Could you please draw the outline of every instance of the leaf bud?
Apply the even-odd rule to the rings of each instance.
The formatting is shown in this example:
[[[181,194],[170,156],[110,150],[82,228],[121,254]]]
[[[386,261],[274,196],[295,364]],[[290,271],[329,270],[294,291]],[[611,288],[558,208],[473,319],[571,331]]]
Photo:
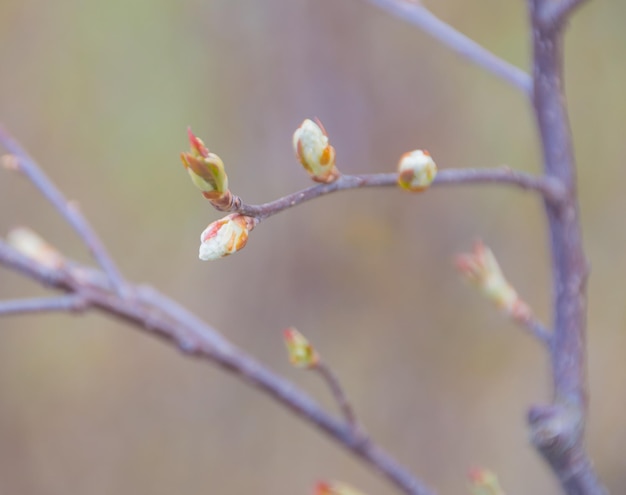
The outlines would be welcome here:
[[[328,136],[323,126],[319,120],[313,121],[306,118],[294,133],[293,138],[293,145],[297,158],[314,181],[324,183],[334,182],[340,175],[335,164],[335,150],[329,143]]]
[[[416,150],[405,153],[401,158],[398,165],[398,185],[403,189],[414,192],[419,192],[429,187],[436,177],[437,171],[437,167],[429,152],[425,150]]]

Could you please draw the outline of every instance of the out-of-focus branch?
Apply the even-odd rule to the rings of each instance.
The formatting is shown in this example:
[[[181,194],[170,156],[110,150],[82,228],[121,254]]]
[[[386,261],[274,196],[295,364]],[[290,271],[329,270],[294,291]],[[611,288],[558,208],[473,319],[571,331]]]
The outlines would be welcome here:
[[[586,351],[586,286],[588,267],[584,253],[580,226],[574,153],[563,85],[563,31],[545,25],[542,14],[554,3],[548,0],[528,0],[533,39],[533,105],[542,146],[545,174],[563,183],[568,193],[565,200],[558,204],[545,202],[551,242],[553,281],[554,333],[552,339],[551,358],[554,393],[553,403],[546,406],[535,406],[529,413],[532,439],[558,477],[565,492],[569,495],[605,495],[606,491],[599,480],[584,447],[584,434],[586,419],[587,403],[585,355]],[[578,2],[561,2],[572,8],[565,8],[562,15],[566,16]]]
[[[313,369],[317,371],[327,384],[345,419],[351,426],[355,434],[365,440],[365,433],[358,422],[357,417],[351,404],[338,378],[329,366],[321,359]]]
[[[29,313],[56,312],[66,312],[81,311],[86,309],[85,302],[79,295],[66,295],[64,296],[51,297],[31,298],[25,299],[0,301],[0,316]]]
[[[312,399],[286,380],[272,372],[243,351],[231,344],[219,333],[173,301],[154,290],[144,287],[129,287],[124,296],[112,290],[104,273],[69,261],[64,267],[45,265],[30,257],[26,257],[0,240],[0,263],[43,284],[68,293],[62,300],[79,299],[87,306],[116,317],[177,347],[185,354],[210,361],[233,373],[322,431],[379,472],[404,493],[412,495],[433,495],[431,491],[377,445],[356,434],[350,423],[337,420],[326,412]]]
[[[471,39],[462,34],[438,18],[425,7],[419,3],[405,0],[366,0],[370,3],[403,20],[416,26],[453,51],[522,91],[527,96],[531,96],[532,83],[531,78],[524,71],[501,59]]]
[[[328,184],[319,184],[261,205],[250,205],[243,203],[241,199],[236,196],[229,211],[237,212],[247,216],[263,219],[274,215],[282,211],[318,197],[338,191],[370,187],[398,187],[398,173],[380,173],[378,174],[350,175],[342,175],[335,181]],[[431,186],[464,185],[474,184],[481,185],[507,185],[526,190],[534,191],[540,194],[549,202],[558,202],[564,197],[564,189],[558,181],[542,177],[538,177],[522,172],[511,170],[508,166],[490,169],[456,169],[440,170]]]
[[[328,364],[323,360],[320,354],[307,338],[294,327],[290,327],[284,330],[284,339],[288,354],[289,360],[295,368],[305,369],[313,372],[317,372],[329,388],[345,419],[351,426],[355,435],[361,438],[361,441],[368,441],[364,431],[358,424],[357,418],[353,408],[339,380]]]
[[[539,20],[542,24],[544,29],[549,30],[556,30],[560,29],[575,10],[589,0],[561,0],[559,1],[546,3],[540,16]]]
[[[8,132],[0,123],[0,145],[13,155],[10,160],[10,168],[23,173],[35,186],[41,193],[65,219],[77,233],[108,277],[111,283],[120,294],[124,291],[125,283],[118,269],[96,233],[80,212],[76,204],[67,200],[41,169],[12,136]]]
[[[552,345],[552,332],[545,327],[540,321],[533,317],[532,317],[523,323],[524,327],[530,334],[549,347]]]

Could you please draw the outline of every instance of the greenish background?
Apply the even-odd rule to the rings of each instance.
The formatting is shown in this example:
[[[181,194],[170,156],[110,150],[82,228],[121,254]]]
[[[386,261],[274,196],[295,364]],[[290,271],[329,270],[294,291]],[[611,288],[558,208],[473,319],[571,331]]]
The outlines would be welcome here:
[[[236,343],[334,408],[318,378],[291,368],[285,357],[280,330],[293,324],[310,337],[341,378],[367,428],[377,440],[442,494],[465,493],[465,472],[477,464],[496,471],[508,493],[558,493],[556,482],[528,443],[524,417],[528,405],[547,400],[551,390],[544,350],[459,280],[450,260],[479,236],[494,249],[510,280],[545,322],[550,320],[550,285],[545,222],[540,201],[529,194],[497,187],[445,188],[414,196],[390,190],[352,191],[320,199],[274,217],[255,230],[245,251],[220,262],[204,264],[197,259],[199,233],[218,216],[190,184],[177,155],[188,147],[185,131],[188,124],[225,160],[233,190],[249,202],[264,202],[309,185],[291,150],[291,134],[304,117],[321,117],[337,150],[339,168],[350,173],[392,171],[400,154],[413,148],[428,148],[441,169],[507,165],[536,174],[540,169],[536,132],[527,101],[514,89],[454,55],[422,33],[358,0],[57,0],[1,0],[0,5],[0,120],[17,136],[68,196],[78,201],[129,279],[153,285],[186,304]],[[342,479],[371,495],[395,493],[387,484],[317,432],[237,380],[109,318],[90,314],[17,317],[0,319],[0,493],[28,495],[309,493],[317,479]],[[579,170],[583,228],[592,270],[589,289],[589,355],[591,398],[588,444],[599,473],[615,494],[625,491],[626,332],[625,296],[626,126],[625,2],[606,0],[587,4],[573,19],[566,41],[566,78]],[[435,13],[499,55],[522,67],[529,66],[529,37],[524,2],[446,0],[427,3]],[[71,257],[89,260],[75,235],[23,178],[0,173],[0,232],[17,225],[30,225]],[[3,269],[0,273],[0,298],[45,294],[45,290]]]

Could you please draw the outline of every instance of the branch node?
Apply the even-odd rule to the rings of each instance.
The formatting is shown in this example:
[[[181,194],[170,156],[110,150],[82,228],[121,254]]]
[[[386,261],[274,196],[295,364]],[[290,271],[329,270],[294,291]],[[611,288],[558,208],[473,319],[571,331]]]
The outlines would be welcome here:
[[[580,406],[574,404],[568,405],[555,404],[551,405],[537,405],[530,408],[528,415],[531,442],[535,445],[551,464],[562,465],[572,450],[581,444],[583,435],[584,424],[583,413]]]

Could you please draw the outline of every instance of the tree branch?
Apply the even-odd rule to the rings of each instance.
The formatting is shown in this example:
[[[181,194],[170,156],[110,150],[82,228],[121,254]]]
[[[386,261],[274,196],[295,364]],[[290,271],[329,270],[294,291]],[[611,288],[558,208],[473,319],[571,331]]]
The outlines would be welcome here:
[[[558,2],[546,3],[540,16],[539,20],[546,31],[553,31],[561,29],[564,25],[567,19],[573,14],[575,10],[588,0],[559,0]]]
[[[322,378],[327,384],[345,419],[351,426],[355,435],[359,436],[365,440],[367,438],[364,431],[361,426],[360,426],[353,408],[339,380],[330,367],[326,364],[324,360],[321,359],[312,369],[318,372]]]
[[[550,348],[552,344],[552,332],[545,327],[540,321],[533,317],[530,318],[530,319],[522,323],[521,323],[528,332],[530,334]]]
[[[318,197],[338,191],[370,187],[397,187],[397,173],[380,173],[378,174],[350,175],[341,175],[336,181],[329,184],[318,184],[267,203],[259,205],[250,205],[243,203],[241,199],[236,197],[230,210],[248,216],[264,219],[282,211]],[[564,189],[559,182],[548,178],[534,176],[522,172],[514,171],[507,167],[502,167],[491,169],[456,169],[440,170],[431,187],[451,185],[479,184],[486,185],[508,185],[522,189],[538,192],[549,202],[559,203],[564,195]]]
[[[11,167],[24,174],[64,218],[77,233],[106,274],[112,284],[119,293],[123,293],[125,284],[119,271],[98,236],[80,212],[76,204],[69,202],[50,180],[41,169],[12,136],[8,132],[0,123],[0,144],[15,157]]]
[[[568,192],[566,199],[559,204],[545,202],[550,234],[553,272],[554,318],[551,359],[555,400],[552,405],[533,408],[529,414],[532,439],[557,475],[566,493],[570,495],[598,495],[606,493],[595,473],[584,448],[584,432],[587,406],[585,357],[586,323],[586,284],[588,269],[583,250],[579,217],[574,154],[563,86],[562,30],[545,29],[541,17],[543,10],[549,3],[544,0],[528,0],[533,36],[533,52],[534,109],[541,140],[546,175],[560,181]]]
[[[203,322],[173,301],[154,290],[143,287],[132,287],[128,292],[131,297],[118,294],[111,290],[107,278],[102,272],[70,262],[65,268],[47,266],[23,255],[0,240],[0,263],[44,284],[66,292],[85,301],[91,307],[116,317],[156,336],[177,347],[186,354],[212,362],[236,375],[319,429],[379,472],[404,493],[411,495],[433,495],[431,491],[373,442],[365,440],[355,432],[351,424],[337,420],[327,413],[312,399],[286,380],[272,372],[243,351],[231,344],[217,331]]]
[[[532,83],[530,77],[522,70],[501,59],[472,40],[459,32],[438,18],[427,9],[423,5],[405,0],[367,0],[368,2],[397,17],[416,26],[456,53],[489,72],[519,89],[527,96],[531,96]]]
[[[0,316],[28,313],[55,312],[68,312],[81,311],[86,309],[85,301],[78,295],[66,295],[64,296],[53,297],[31,298],[25,299],[0,301]]]

